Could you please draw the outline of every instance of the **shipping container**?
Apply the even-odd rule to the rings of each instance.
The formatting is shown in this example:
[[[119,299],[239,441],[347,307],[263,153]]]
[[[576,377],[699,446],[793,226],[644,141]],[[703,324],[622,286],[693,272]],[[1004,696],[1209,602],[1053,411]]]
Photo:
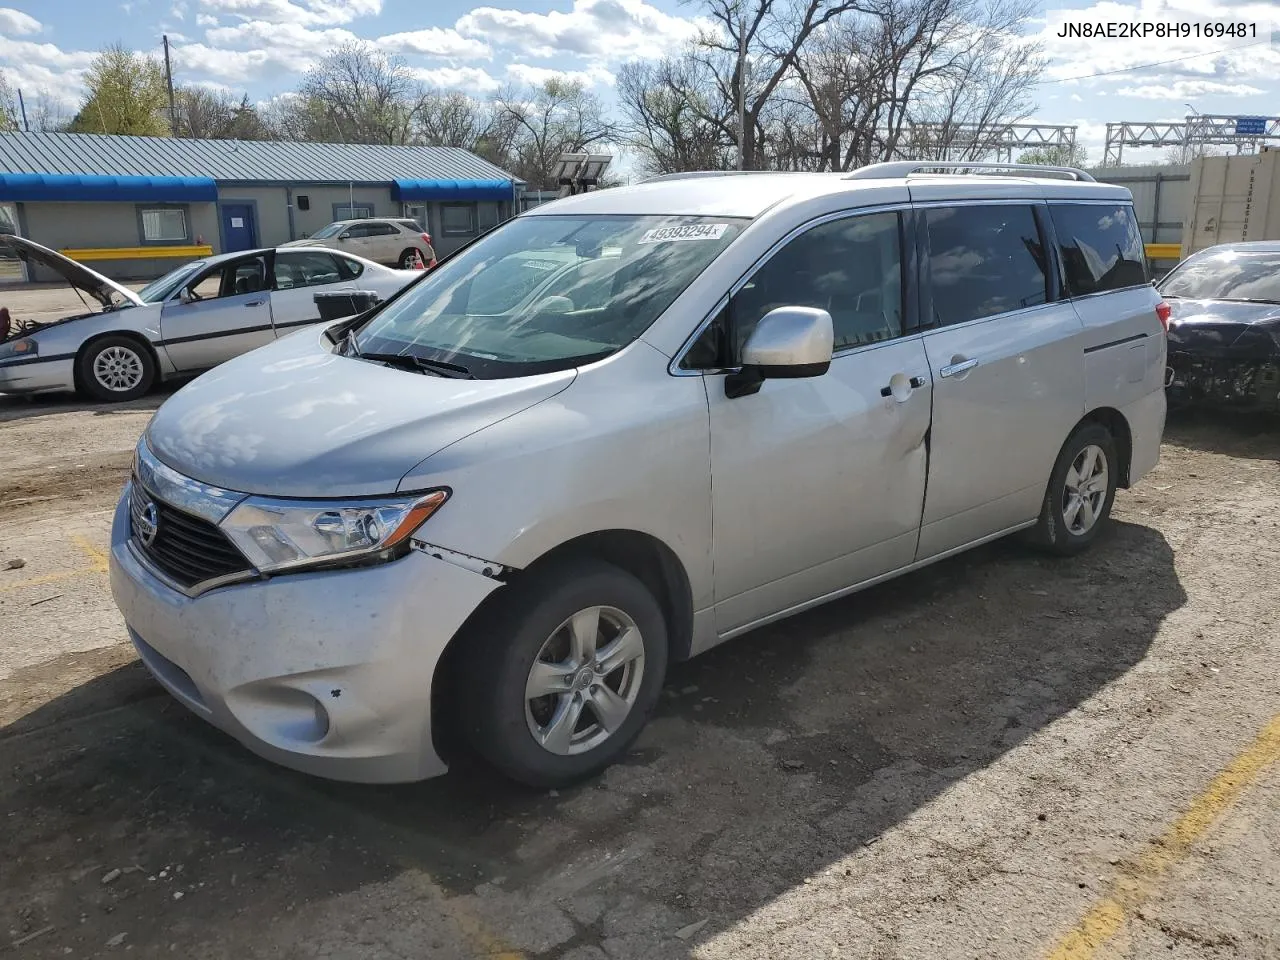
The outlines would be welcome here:
[[[1203,157],[1192,164],[1190,188],[1191,203],[1187,213],[1182,238],[1181,256],[1222,243],[1280,239],[1280,150],[1264,148],[1262,152],[1252,155]]]

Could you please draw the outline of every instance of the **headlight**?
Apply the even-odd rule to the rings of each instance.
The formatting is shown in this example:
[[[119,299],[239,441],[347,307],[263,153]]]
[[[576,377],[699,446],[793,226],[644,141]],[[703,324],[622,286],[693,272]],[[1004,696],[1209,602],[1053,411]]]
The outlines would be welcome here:
[[[38,343],[30,337],[13,340],[0,344],[0,359],[6,359],[19,356],[33,356],[38,355]]]
[[[357,501],[301,501],[251,497],[238,504],[219,526],[259,571],[269,573],[311,566],[394,559],[407,551],[411,534],[449,498],[447,489],[390,498],[374,498]]]

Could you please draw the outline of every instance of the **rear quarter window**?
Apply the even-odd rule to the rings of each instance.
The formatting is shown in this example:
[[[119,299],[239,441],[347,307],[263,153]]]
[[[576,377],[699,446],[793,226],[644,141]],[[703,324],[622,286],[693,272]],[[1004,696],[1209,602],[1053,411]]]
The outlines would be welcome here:
[[[1081,296],[1150,284],[1142,238],[1133,208],[1127,204],[1051,203],[1050,209],[1069,296]]]

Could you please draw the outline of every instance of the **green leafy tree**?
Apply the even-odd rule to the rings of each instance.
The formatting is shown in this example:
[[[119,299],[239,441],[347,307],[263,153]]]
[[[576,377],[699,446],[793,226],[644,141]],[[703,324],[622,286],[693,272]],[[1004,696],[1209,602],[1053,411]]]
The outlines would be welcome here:
[[[19,130],[19,115],[14,90],[5,74],[0,71],[0,132],[7,132]]]
[[[1078,144],[1069,145],[1055,145],[1040,147],[1021,153],[1017,158],[1017,162],[1022,163],[1053,166],[1084,167],[1088,162],[1088,152],[1086,148]]]
[[[118,43],[107,47],[94,59],[84,77],[87,94],[70,126],[73,132],[149,136],[169,136],[167,88],[163,64],[158,59],[134,52]]]

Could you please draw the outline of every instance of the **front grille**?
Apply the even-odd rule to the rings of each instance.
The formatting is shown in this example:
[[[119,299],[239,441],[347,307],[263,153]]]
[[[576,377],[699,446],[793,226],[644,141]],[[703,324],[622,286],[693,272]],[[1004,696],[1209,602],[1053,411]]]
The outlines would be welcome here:
[[[218,527],[208,521],[177,509],[149,495],[135,478],[130,499],[131,532],[134,542],[153,564],[181,586],[188,588],[209,580],[250,571],[252,566]],[[139,519],[148,500],[155,504],[158,517],[155,536],[150,544],[145,543],[139,533]]]

